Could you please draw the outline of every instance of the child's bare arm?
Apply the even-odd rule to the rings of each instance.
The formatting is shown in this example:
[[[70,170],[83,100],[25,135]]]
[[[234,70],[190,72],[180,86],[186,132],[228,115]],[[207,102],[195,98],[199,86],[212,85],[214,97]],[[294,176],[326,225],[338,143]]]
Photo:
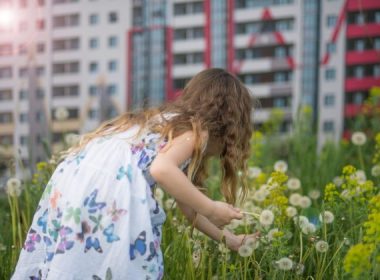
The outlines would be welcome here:
[[[242,215],[237,209],[226,203],[212,200],[205,195],[196,188],[182,171],[179,167],[184,161],[192,156],[193,148],[194,150],[195,139],[192,131],[188,131],[174,138],[171,145],[162,152],[159,152],[153,161],[150,167],[150,172],[153,178],[161,185],[163,189],[171,195],[178,201],[189,205],[199,213],[208,219],[218,227],[220,227],[230,223],[231,219],[241,219]],[[208,137],[205,133],[204,137]]]
[[[244,235],[236,235],[232,232],[226,229],[220,229],[213,224],[206,218],[200,214],[196,215],[196,212],[189,206],[183,203],[177,201],[177,204],[185,216],[193,226],[214,240],[220,242],[224,234],[227,247],[236,252],[241,245],[244,237]]]

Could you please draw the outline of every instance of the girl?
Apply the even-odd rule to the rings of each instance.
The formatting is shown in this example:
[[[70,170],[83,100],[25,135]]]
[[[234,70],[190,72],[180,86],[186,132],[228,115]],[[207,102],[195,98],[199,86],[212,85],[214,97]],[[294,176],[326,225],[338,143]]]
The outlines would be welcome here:
[[[111,279],[140,279],[161,279],[163,275],[163,258],[160,246],[162,225],[166,218],[164,211],[154,198],[154,189],[157,183],[169,194],[176,199],[179,207],[194,226],[215,240],[225,239],[226,245],[233,250],[238,250],[244,239],[245,235],[236,235],[222,228],[234,219],[241,219],[243,215],[240,210],[232,206],[236,200],[237,184],[242,186],[244,196],[246,188],[245,178],[251,133],[251,111],[252,101],[248,90],[235,76],[221,69],[208,69],[199,73],[188,82],[181,96],[174,101],[157,108],[135,113],[126,113],[103,124],[93,132],[83,135],[79,143],[64,153],[64,160],[58,165],[50,179],[41,198],[29,230],[12,279]],[[207,161],[212,156],[220,157],[222,174],[221,190],[227,202],[213,201],[202,193]]]

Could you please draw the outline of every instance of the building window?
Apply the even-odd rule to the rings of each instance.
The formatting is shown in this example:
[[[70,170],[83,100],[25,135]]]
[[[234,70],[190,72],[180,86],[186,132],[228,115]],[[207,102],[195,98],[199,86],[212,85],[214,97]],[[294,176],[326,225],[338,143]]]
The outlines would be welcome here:
[[[354,46],[355,50],[358,51],[364,51],[365,49],[365,41],[362,39],[358,39],[360,40],[356,40]]]
[[[98,63],[96,62],[91,62],[89,65],[89,72],[92,73],[96,73],[98,70]]]
[[[0,90],[0,101],[12,100],[12,90],[10,89],[2,89],[4,90]]]
[[[21,136],[20,137],[20,145],[25,146],[28,144],[28,137],[24,135],[23,135]]]
[[[19,93],[19,99],[22,100],[26,99],[27,97],[27,91],[25,90],[20,90]]]
[[[13,122],[13,117],[12,113],[0,113],[0,123],[9,123]]]
[[[42,111],[37,111],[36,114],[36,119],[35,117],[36,121],[43,121],[44,120],[44,116]]]
[[[332,42],[328,42],[330,43],[327,43],[327,47],[325,48],[327,48],[327,52],[331,54],[331,53],[335,53],[336,51],[336,44]]]
[[[353,95],[353,103],[357,105],[359,105],[363,104],[364,100],[364,94],[361,92],[354,92]]]
[[[96,96],[97,94],[97,86],[92,85],[89,87],[89,91],[88,91],[90,96]]]
[[[95,25],[99,23],[99,15],[97,14],[91,14],[89,17],[89,24],[91,25]]]
[[[330,27],[335,27],[337,22],[337,16],[335,15],[331,15],[327,16],[327,26]]]
[[[363,25],[365,22],[365,15],[362,13],[357,13],[355,16],[355,24],[359,25]]]
[[[110,95],[115,95],[117,92],[117,86],[114,84],[110,85],[108,85],[107,90],[107,94]]]
[[[364,77],[364,74],[365,70],[363,66],[357,66],[353,68],[354,72],[354,77],[358,79],[360,79]]]
[[[44,90],[40,88],[38,89],[36,89],[36,96],[38,99],[42,99],[43,98],[45,94],[44,95]]]
[[[198,2],[182,3],[178,3],[174,4],[174,15],[181,15],[192,14],[203,13],[203,5],[202,1],[196,1]]]
[[[336,71],[337,70],[333,69],[329,68],[331,69],[326,69],[325,72],[325,79],[328,80],[335,80],[336,76]]]
[[[99,40],[96,38],[91,38],[89,41],[89,47],[90,49],[94,49],[98,48],[99,44]]]
[[[91,119],[97,119],[98,117],[98,110],[94,109],[90,109],[88,112],[88,117]]]
[[[380,65],[374,65],[373,68],[373,76],[377,78],[380,77]]]
[[[20,113],[19,116],[19,121],[22,123],[27,122],[28,118],[28,114],[26,113]]]
[[[323,124],[323,131],[326,132],[333,132],[334,130],[334,122],[332,121],[324,121]]]
[[[374,49],[376,50],[380,50],[380,38],[375,38],[374,41]]]
[[[118,38],[115,36],[111,36],[110,38],[109,36],[108,42],[108,46],[111,47],[116,47],[118,44]]]
[[[11,78],[12,78],[12,67],[10,66],[6,66],[4,67],[0,67],[0,79]]]
[[[374,17],[375,24],[376,23],[380,23],[380,11],[376,11]]]
[[[109,22],[112,23],[116,23],[118,20],[118,16],[116,12],[110,12],[109,15]]]
[[[274,56],[276,58],[285,58],[286,56],[286,48],[284,47],[275,47]]]
[[[112,72],[115,72],[117,69],[117,61],[115,60],[111,60],[113,61],[109,61],[108,66],[108,70]]]
[[[334,106],[335,102],[335,96],[330,94],[329,95],[325,95],[324,100],[324,105],[328,107]]]
[[[44,30],[45,28],[45,21],[42,19],[40,19],[36,21],[36,29],[39,30]]]

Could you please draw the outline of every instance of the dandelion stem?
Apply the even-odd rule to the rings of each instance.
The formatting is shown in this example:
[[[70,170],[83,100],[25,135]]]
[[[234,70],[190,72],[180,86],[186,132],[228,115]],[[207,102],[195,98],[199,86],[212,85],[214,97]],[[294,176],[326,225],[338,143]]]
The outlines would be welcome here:
[[[250,215],[256,218],[259,218],[261,216],[259,214],[251,212],[245,211],[241,211],[241,213],[248,215]]]

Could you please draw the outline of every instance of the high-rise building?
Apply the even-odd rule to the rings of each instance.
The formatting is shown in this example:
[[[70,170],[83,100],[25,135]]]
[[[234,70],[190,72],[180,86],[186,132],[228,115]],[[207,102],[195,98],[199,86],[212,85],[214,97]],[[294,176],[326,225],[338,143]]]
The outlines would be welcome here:
[[[33,167],[35,163],[46,158],[43,142],[45,138],[56,149],[56,144],[62,140],[62,135],[70,132],[82,133],[94,128],[102,121],[121,113],[126,110],[127,48],[127,33],[130,27],[130,1],[116,0],[54,0],[50,1],[38,0],[6,1],[2,0],[0,6],[0,144],[6,157],[15,157],[26,165]],[[61,108],[65,108],[63,115]],[[56,114],[57,108],[60,113]],[[16,169],[20,168],[18,163]]]
[[[282,131],[289,130],[289,125],[297,113],[298,105],[307,104],[314,108],[317,102],[318,70],[317,72],[318,61],[319,1],[315,0],[304,1],[290,0],[190,0],[154,1],[134,0],[132,13],[133,27],[130,32],[130,66],[129,93],[131,107],[141,107],[143,98],[148,101],[145,105],[160,103],[175,96],[184,86],[187,81],[201,70],[210,67],[220,67],[236,73],[250,89],[255,97],[261,100],[262,107],[255,112],[254,120],[257,127],[268,118],[273,108],[283,108],[285,115]]]
[[[320,147],[328,138],[338,141],[342,136],[346,138],[350,137],[349,125],[352,119],[361,111],[364,100],[368,97],[370,88],[374,86],[380,86],[380,0],[340,0],[330,1],[324,0],[322,5],[320,27],[321,31],[320,50],[321,62],[319,84],[319,105],[318,116],[319,139]]]

